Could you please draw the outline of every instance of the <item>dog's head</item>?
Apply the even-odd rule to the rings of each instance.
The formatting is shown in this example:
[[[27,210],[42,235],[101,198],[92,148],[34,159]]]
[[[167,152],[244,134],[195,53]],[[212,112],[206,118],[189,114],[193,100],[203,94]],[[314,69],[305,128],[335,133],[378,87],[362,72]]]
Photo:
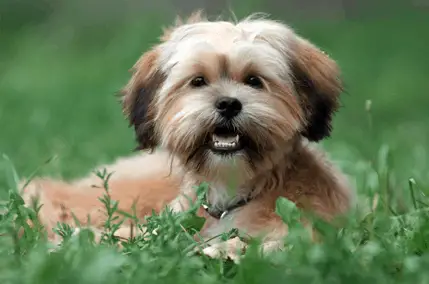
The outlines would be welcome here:
[[[233,160],[243,163],[251,168],[277,158],[283,157],[282,153],[292,141],[304,137],[311,141],[318,141],[330,135],[332,114],[338,109],[338,100],[342,88],[336,63],[314,45],[297,35],[287,26],[271,20],[248,18],[237,23],[222,21],[211,22],[201,17],[193,17],[189,22],[179,24],[165,32],[160,43],[142,56],[134,66],[132,78],[122,92],[124,110],[135,129],[140,149],[152,149],[158,146],[166,147],[185,164],[191,164],[194,169],[210,169],[223,162]]]

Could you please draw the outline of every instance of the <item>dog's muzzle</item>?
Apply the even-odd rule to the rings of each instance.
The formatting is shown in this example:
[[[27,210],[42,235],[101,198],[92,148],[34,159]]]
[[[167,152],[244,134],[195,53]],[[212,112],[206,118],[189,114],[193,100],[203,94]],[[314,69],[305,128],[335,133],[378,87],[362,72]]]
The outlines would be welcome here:
[[[238,115],[239,115],[242,109],[242,103],[237,99],[232,97],[224,96],[219,98],[215,102],[215,106],[216,110],[220,116],[222,122],[218,124],[212,133],[210,133],[210,138],[209,145],[212,152],[219,154],[232,154],[238,151],[242,150],[242,136],[233,125],[233,119]]]

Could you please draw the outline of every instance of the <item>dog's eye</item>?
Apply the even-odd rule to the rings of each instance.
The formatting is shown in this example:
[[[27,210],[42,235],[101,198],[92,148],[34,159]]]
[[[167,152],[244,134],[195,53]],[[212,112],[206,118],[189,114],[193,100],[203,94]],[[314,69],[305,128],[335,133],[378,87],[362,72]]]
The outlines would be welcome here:
[[[206,79],[202,76],[199,76],[192,79],[191,84],[192,86],[197,88],[207,85],[207,83]]]
[[[258,77],[251,75],[252,76],[247,76],[244,81],[245,84],[251,86],[252,88],[259,89],[263,88],[263,84],[262,80]]]

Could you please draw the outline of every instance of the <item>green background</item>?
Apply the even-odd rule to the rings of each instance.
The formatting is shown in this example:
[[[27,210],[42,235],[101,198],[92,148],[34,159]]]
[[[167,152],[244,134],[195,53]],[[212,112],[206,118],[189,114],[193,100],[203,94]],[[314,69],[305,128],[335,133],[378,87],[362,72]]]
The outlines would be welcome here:
[[[60,254],[48,254],[43,246],[38,246],[37,237],[18,240],[7,237],[7,232],[16,234],[21,214],[0,215],[0,283],[216,283],[228,281],[232,283],[325,283],[346,283],[429,283],[428,273],[429,223],[427,195],[429,191],[429,61],[427,56],[429,44],[429,7],[424,0],[406,1],[287,1],[244,1],[229,1],[237,17],[242,18],[253,12],[267,12],[289,24],[300,34],[319,46],[338,62],[343,72],[346,90],[342,97],[342,107],[335,117],[333,134],[321,144],[335,162],[348,174],[359,195],[360,204],[374,196],[379,196],[379,206],[367,216],[354,215],[339,238],[330,233],[322,245],[299,243],[290,252],[281,254],[273,266],[253,255],[229,275],[222,263],[213,263],[201,258],[190,258],[183,255],[183,249],[190,244],[181,229],[173,226],[167,217],[157,217],[153,223],[165,227],[167,234],[147,243],[144,250],[134,243],[135,254],[126,256],[112,248],[88,246],[85,241],[68,243]],[[73,0],[0,0],[0,153],[9,156],[21,178],[27,176],[40,167],[38,174],[70,179],[85,175],[96,165],[113,161],[118,157],[131,154],[135,145],[133,132],[124,118],[116,94],[129,79],[129,69],[144,51],[157,42],[163,26],[173,23],[176,12],[208,7],[211,12],[228,14],[228,7],[212,1],[202,1]],[[13,185],[7,161],[4,157],[0,162],[0,197],[5,197]],[[16,196],[5,205],[15,210]],[[345,6],[344,10],[334,8],[334,2]],[[410,192],[409,178],[416,180]],[[38,236],[36,232],[26,229],[29,235]],[[365,108],[369,99],[371,103],[370,111]]]
[[[174,11],[165,7],[145,9],[135,11],[116,9],[122,6],[111,1],[99,2],[99,7],[80,1],[59,2],[49,1],[4,1],[1,6],[0,85],[0,151],[10,157],[21,175],[27,175],[52,156],[58,157],[39,173],[71,178],[85,174],[96,164],[113,161],[116,157],[130,154],[134,146],[133,134],[123,117],[115,94],[129,79],[128,70],[145,49],[156,43],[162,27],[174,21]],[[429,44],[429,18],[426,10],[400,4],[381,8],[373,7],[354,16],[340,18],[300,16],[285,18],[279,10],[271,11],[274,17],[291,25],[298,33],[314,42],[336,59],[343,71],[347,91],[342,97],[342,108],[335,118],[334,131],[331,138],[323,142],[326,149],[345,166],[354,166],[375,156],[382,145],[389,145],[397,162],[394,167],[401,180],[410,177],[427,180],[427,158],[429,107],[429,94],[427,48]],[[252,12],[265,10],[263,1],[234,1],[232,7],[238,18]],[[365,110],[365,100],[372,100],[372,130],[368,124],[368,115]],[[353,169],[345,168],[349,173],[354,174]]]

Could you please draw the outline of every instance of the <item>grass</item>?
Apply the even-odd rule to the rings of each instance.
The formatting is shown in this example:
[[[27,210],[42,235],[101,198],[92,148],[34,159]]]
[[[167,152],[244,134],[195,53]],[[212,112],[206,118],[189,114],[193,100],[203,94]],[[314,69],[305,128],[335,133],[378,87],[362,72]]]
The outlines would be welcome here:
[[[145,15],[145,17],[96,21],[89,16],[79,18],[65,12],[44,20],[30,18],[33,22],[18,29],[15,25],[3,30],[0,58],[0,152],[4,154],[0,164],[0,195],[4,201],[0,222],[0,283],[220,283],[381,283],[428,283],[429,202],[428,147],[429,102],[427,77],[429,66],[424,60],[429,42],[425,27],[429,25],[428,17],[421,12],[404,10],[384,17],[342,21],[295,21],[291,23],[299,33],[311,39],[338,61],[344,72],[347,90],[343,97],[343,107],[336,117],[333,137],[323,142],[323,146],[340,167],[349,175],[362,202],[368,202],[370,210],[365,214],[352,211],[343,229],[335,229],[321,222],[317,223],[324,240],[319,244],[311,244],[292,217],[301,214],[285,200],[278,200],[278,212],[293,229],[287,240],[288,250],[265,258],[258,256],[253,244],[239,265],[188,254],[195,246],[188,233],[201,225],[192,212],[175,216],[167,211],[150,216],[144,226],[150,231],[157,228],[158,234],[124,243],[120,251],[114,244],[121,241],[111,236],[121,219],[109,218],[102,243],[94,243],[92,234],[87,231],[75,236],[69,227],[60,224],[56,232],[65,238],[59,250],[50,252],[43,227],[28,228],[27,219],[37,222],[34,211],[24,207],[17,186],[17,179],[31,175],[37,169],[37,174],[68,178],[84,175],[94,166],[128,154],[134,146],[132,130],[128,128],[114,95],[128,79],[127,71],[144,49],[156,41],[159,31],[152,28],[168,20],[168,15]],[[106,194],[100,201],[109,215],[115,210],[115,202],[109,199],[107,173],[99,173],[101,186],[105,186]]]

